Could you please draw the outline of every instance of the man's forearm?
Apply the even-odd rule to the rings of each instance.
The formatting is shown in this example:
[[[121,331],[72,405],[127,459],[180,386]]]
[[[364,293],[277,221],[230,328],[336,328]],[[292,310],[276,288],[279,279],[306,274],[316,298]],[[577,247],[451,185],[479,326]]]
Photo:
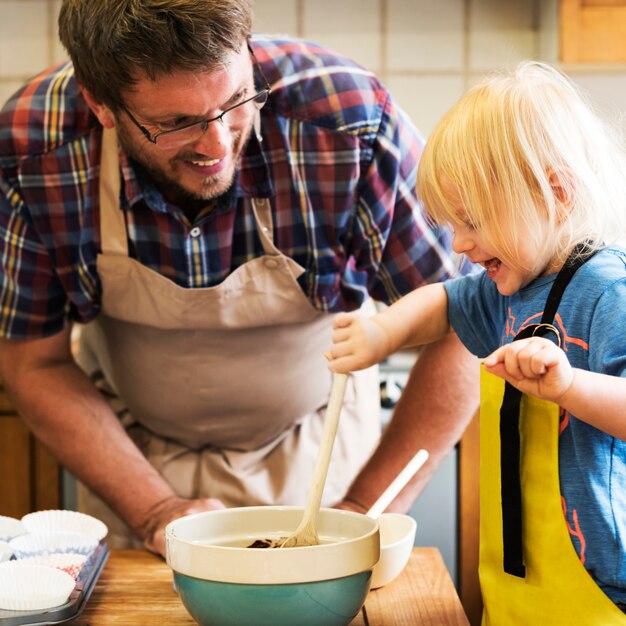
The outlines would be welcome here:
[[[407,511],[442,462],[457,442],[477,409],[479,401],[479,371],[478,360],[467,352],[455,335],[449,335],[438,343],[427,346],[421,353],[379,446],[370,460],[353,483],[346,497],[348,501],[364,512],[370,507],[383,490],[395,477],[418,449],[425,448],[430,454],[429,459],[413,480],[390,506],[389,510],[401,512]]]
[[[13,368],[10,362],[12,356],[9,349],[9,354],[3,353],[3,380],[16,409],[34,433],[70,471],[112,506],[139,535],[150,512],[162,501],[175,493],[143,456],[126,433],[116,416],[88,378],[71,360],[55,360],[35,366],[33,362],[22,361],[17,355]],[[6,341],[0,349],[4,351]]]

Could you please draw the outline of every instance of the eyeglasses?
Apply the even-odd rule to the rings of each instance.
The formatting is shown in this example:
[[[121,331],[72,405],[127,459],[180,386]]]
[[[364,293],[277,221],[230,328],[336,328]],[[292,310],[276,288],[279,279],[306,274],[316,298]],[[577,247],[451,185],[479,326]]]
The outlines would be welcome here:
[[[163,149],[170,149],[197,141],[206,131],[210,123],[218,121],[225,123],[225,119],[233,126],[249,117],[250,107],[257,112],[266,104],[271,88],[252,49],[248,46],[249,51],[253,59],[254,67],[259,73],[264,87],[252,96],[226,109],[219,115],[212,118],[207,118],[167,130],[161,130],[153,134],[140,123],[136,119],[124,104],[120,103],[121,107],[132,122],[142,133],[148,141]]]

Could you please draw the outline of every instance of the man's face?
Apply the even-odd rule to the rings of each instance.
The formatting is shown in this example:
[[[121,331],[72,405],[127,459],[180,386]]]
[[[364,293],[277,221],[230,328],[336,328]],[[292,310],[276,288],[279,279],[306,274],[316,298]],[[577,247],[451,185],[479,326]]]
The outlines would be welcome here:
[[[252,130],[254,119],[254,107],[245,105],[235,115],[227,114],[224,119],[211,122],[204,133],[196,139],[171,148],[150,143],[122,109],[117,113],[115,123],[120,143],[125,152],[145,169],[168,200],[179,204],[187,200],[211,200],[226,192],[232,184],[238,162]],[[205,72],[177,71],[153,81],[144,76],[124,95],[124,105],[137,121],[149,131],[152,136],[163,130],[168,130],[205,118],[212,118],[254,94],[253,66],[245,43],[239,53],[231,53],[223,67]]]

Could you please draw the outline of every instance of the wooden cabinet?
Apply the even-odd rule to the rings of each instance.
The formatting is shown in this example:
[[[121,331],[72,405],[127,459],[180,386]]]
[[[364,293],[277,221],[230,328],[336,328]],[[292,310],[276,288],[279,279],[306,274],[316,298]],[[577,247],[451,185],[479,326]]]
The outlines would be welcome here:
[[[477,412],[464,434],[459,445],[459,595],[465,611],[472,626],[480,626],[483,606],[478,575],[479,549],[479,495],[480,437],[479,412]]]
[[[0,515],[20,518],[27,513],[38,510],[61,508],[61,473],[59,465],[55,459],[42,444],[38,442],[14,410],[0,382]]]
[[[626,0],[560,0],[560,35],[561,61],[568,63],[584,62],[589,63],[626,63]]]

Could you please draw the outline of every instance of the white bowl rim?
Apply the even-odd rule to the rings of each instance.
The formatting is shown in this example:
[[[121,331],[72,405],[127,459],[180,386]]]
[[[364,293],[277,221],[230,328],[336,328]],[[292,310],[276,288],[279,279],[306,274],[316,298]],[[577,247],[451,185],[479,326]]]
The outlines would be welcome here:
[[[403,536],[392,542],[384,542],[381,534],[381,549],[390,549],[402,543],[406,540],[406,537],[415,532],[417,528],[417,522],[413,517],[407,514],[390,512],[388,513],[384,513],[379,516],[379,523],[382,528],[383,518],[388,519],[401,519],[407,523],[407,529]]]
[[[320,510],[320,516],[338,516],[357,520],[368,528],[367,532],[358,537],[332,543],[306,547],[277,549],[239,547],[202,544],[177,536],[175,531],[176,525],[209,515],[233,515],[244,509],[249,516],[262,509],[264,513],[275,512],[302,513],[304,507],[298,506],[269,505],[252,507],[240,507],[197,513],[174,520],[166,527],[167,563],[177,573],[205,580],[241,584],[284,584],[314,582],[344,577],[373,569],[380,556],[379,522],[357,512],[326,508]],[[230,562],[236,556],[237,564]]]
[[[278,505],[263,505],[259,506],[255,506],[233,507],[190,514],[176,519],[169,523],[166,528],[166,536],[176,537],[177,541],[196,546],[209,547],[222,550],[257,550],[254,548],[246,548],[235,546],[223,546],[211,544],[203,545],[174,534],[175,526],[184,521],[188,521],[197,518],[205,517],[207,514],[214,515],[232,515],[234,511],[244,511],[248,512],[261,511],[266,512],[270,510],[274,511],[303,512],[304,507],[300,506]],[[356,519],[376,522],[376,526],[379,527],[379,521],[357,512],[339,509],[321,507],[320,513],[328,512],[332,515],[338,514],[342,516],[354,517]],[[311,549],[319,550],[326,545],[332,544],[322,544],[315,546],[303,546],[297,548],[299,551]],[[342,543],[346,543],[361,538],[361,537],[344,540]],[[266,550],[266,548],[258,548],[258,550]],[[296,548],[286,548],[288,550]]]
[[[371,583],[371,589],[377,589],[390,583],[402,572],[409,560],[413,547],[413,543],[418,524],[415,519],[409,515],[398,513],[384,513],[378,518],[382,528],[386,521],[399,522],[404,525],[402,535],[394,541],[385,543],[381,531],[381,552],[380,559],[373,571]]]

